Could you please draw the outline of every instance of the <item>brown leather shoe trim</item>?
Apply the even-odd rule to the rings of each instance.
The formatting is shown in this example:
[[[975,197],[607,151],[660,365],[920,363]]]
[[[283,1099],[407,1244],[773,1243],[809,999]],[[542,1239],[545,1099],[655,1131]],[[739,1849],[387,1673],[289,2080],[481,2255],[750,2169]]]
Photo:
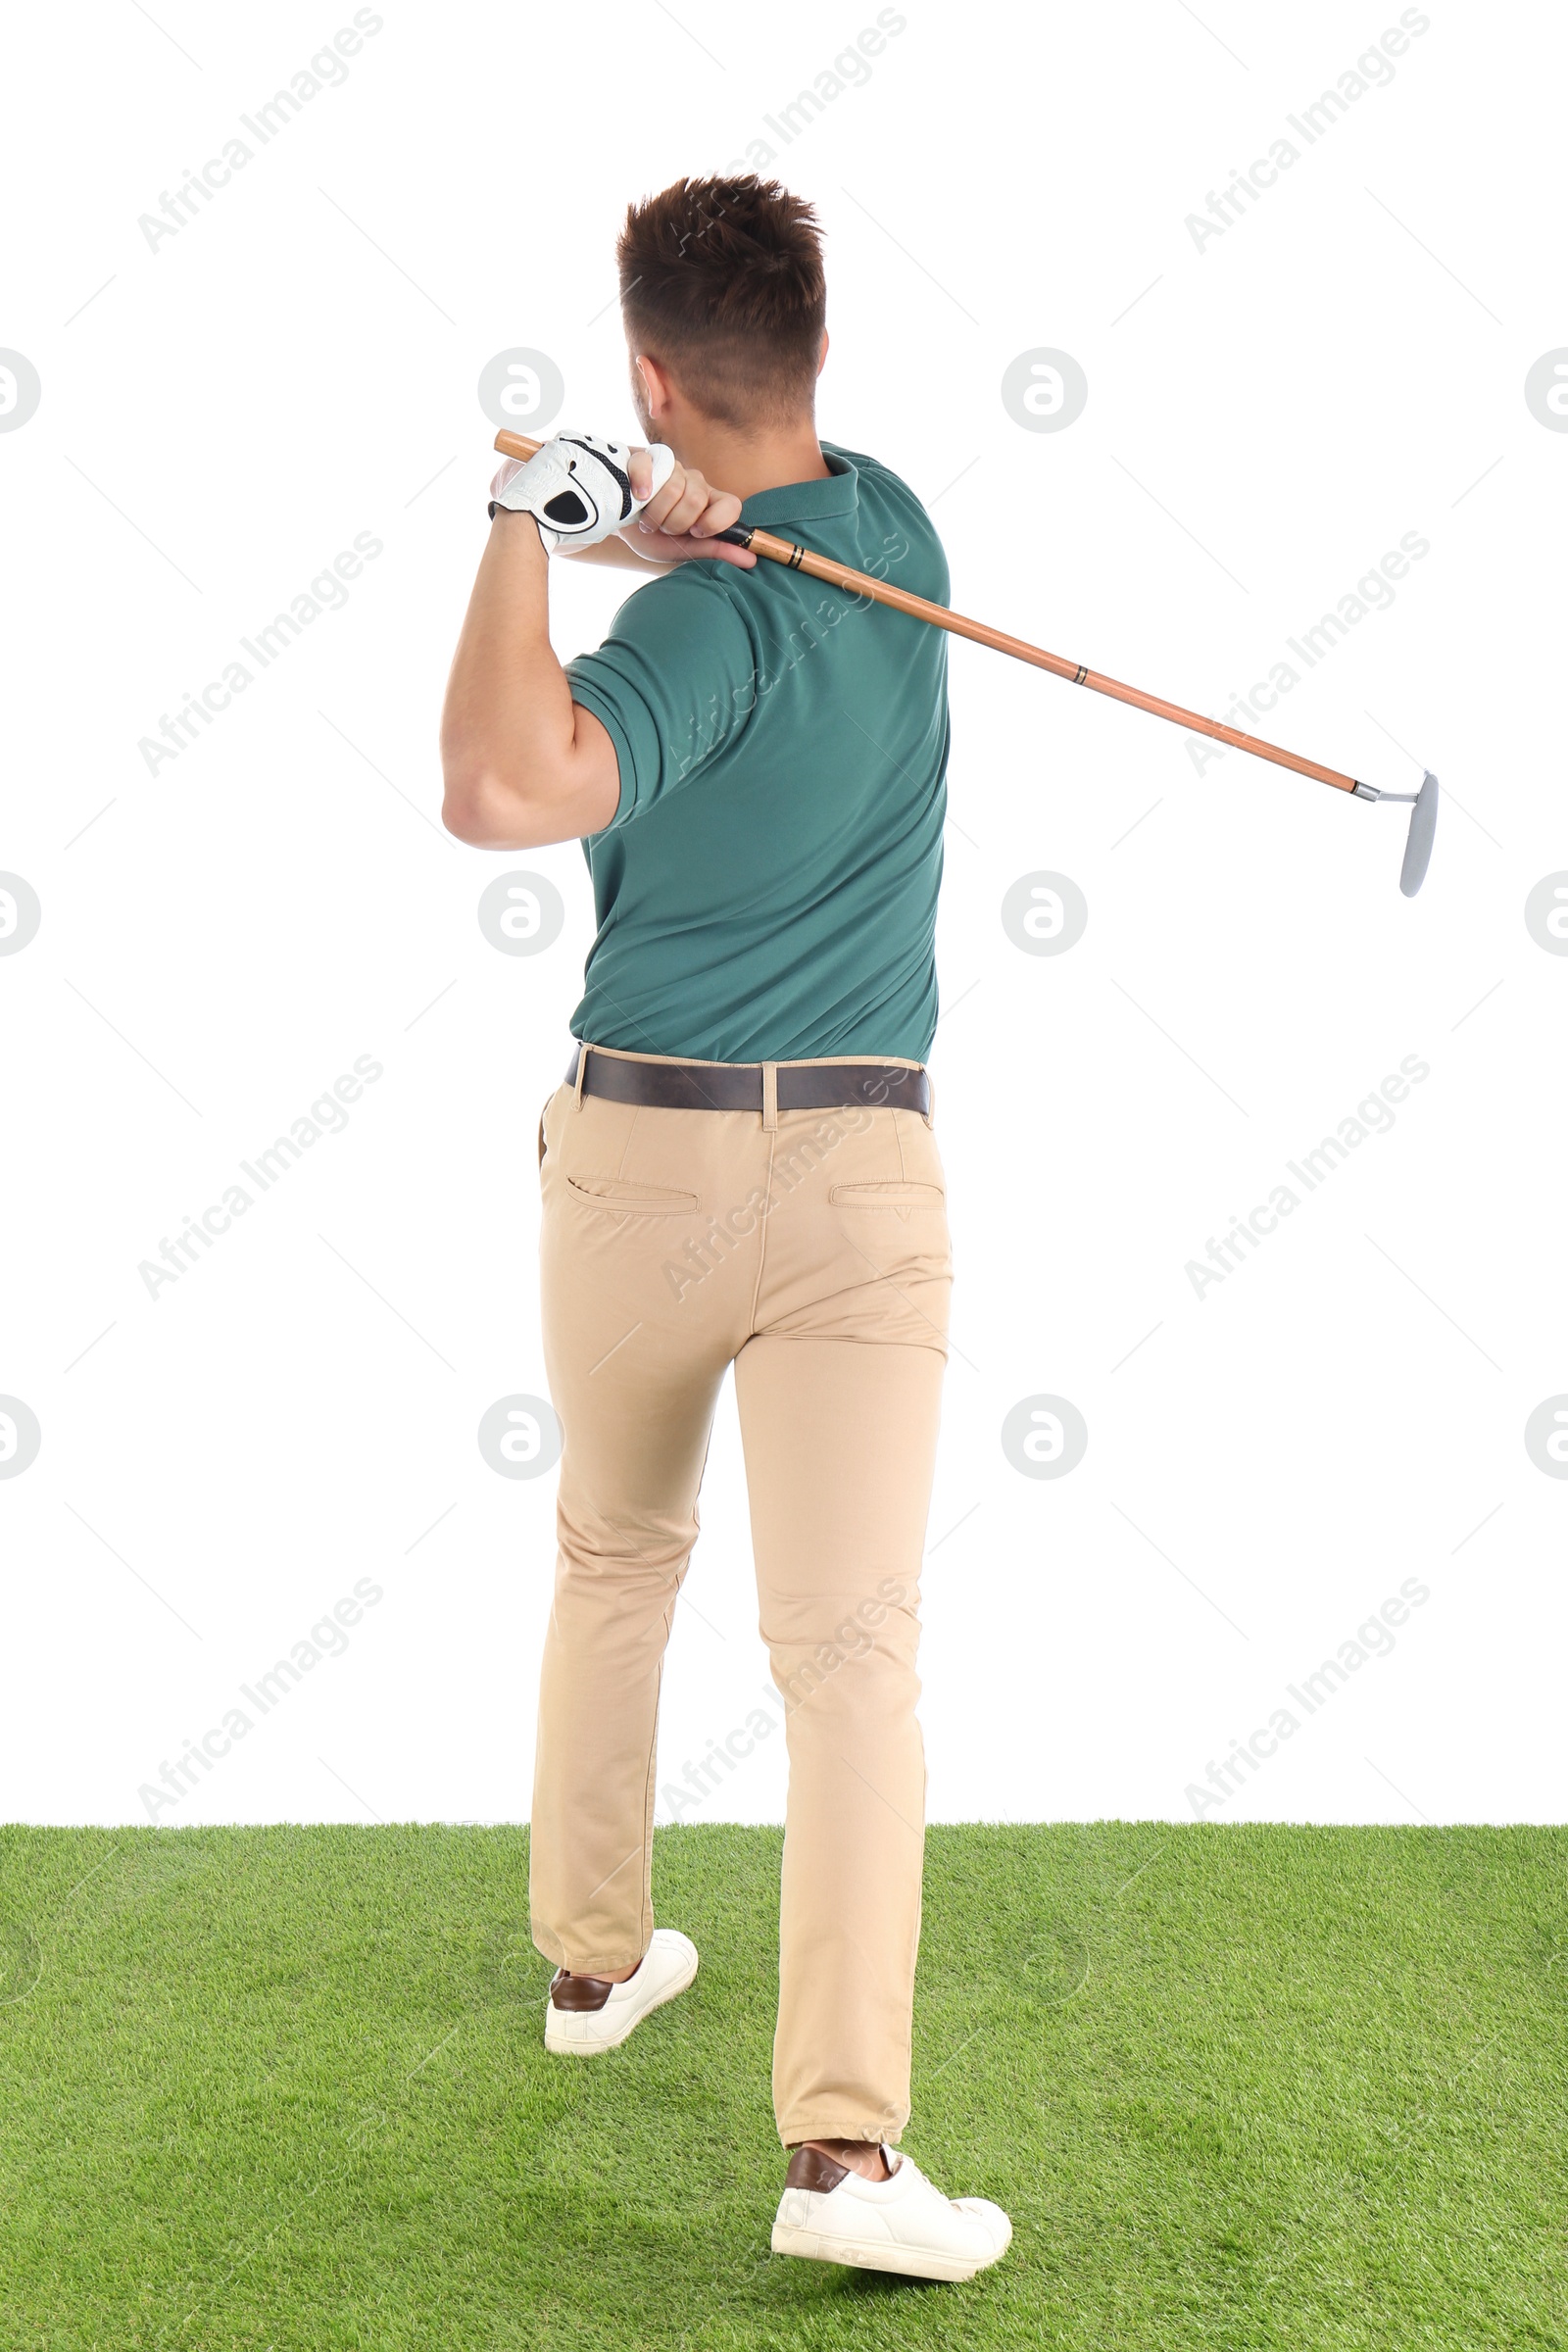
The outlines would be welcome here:
[[[611,1981],[590,1976],[572,1974],[559,1968],[551,1982],[550,1998],[552,2005],[560,2011],[590,2012],[603,2010],[613,1987]]]
[[[837,2162],[822,2150],[808,2143],[803,2143],[792,2150],[786,2178],[786,2187],[828,2193],[848,2177],[849,2168]]]

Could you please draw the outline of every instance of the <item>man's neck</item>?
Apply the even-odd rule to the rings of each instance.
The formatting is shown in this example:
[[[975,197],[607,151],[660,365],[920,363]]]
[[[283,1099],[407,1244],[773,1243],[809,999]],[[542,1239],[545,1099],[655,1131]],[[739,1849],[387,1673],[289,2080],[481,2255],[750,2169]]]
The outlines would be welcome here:
[[[680,430],[668,434],[681,465],[700,471],[710,484],[745,499],[770,488],[827,477],[831,471],[822,455],[812,420],[808,418],[796,425],[768,432],[744,434],[710,418],[682,419]]]

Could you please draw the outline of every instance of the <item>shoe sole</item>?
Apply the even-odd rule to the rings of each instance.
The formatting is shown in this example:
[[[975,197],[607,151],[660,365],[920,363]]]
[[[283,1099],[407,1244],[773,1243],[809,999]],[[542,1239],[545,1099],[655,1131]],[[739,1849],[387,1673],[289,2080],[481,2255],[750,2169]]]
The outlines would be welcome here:
[[[793,2226],[775,2223],[770,2240],[774,2253],[947,2282],[964,2282],[1000,2258],[1004,2249],[983,2261],[890,2243],[871,2245],[864,2242],[834,2237]]]
[[[588,2057],[604,2054],[622,2045],[648,2017],[688,1988],[698,1972],[699,1960],[695,1956],[686,1971],[655,1999],[636,2013],[612,2038],[584,2041],[553,2038],[556,2017],[569,2013],[548,2009],[544,2046],[549,2054]]]

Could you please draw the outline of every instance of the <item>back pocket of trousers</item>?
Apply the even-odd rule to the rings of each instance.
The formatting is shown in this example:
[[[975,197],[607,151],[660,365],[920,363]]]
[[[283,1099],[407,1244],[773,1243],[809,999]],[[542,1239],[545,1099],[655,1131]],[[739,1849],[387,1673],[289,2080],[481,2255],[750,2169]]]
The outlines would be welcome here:
[[[565,1182],[568,1195],[587,1208],[622,1215],[689,1214],[697,1211],[698,1200],[696,1194],[615,1178],[566,1176]]]
[[[927,1183],[901,1181],[875,1183],[840,1184],[831,1188],[829,1197],[832,1203],[841,1206],[942,1210],[945,1205],[944,1188]]]

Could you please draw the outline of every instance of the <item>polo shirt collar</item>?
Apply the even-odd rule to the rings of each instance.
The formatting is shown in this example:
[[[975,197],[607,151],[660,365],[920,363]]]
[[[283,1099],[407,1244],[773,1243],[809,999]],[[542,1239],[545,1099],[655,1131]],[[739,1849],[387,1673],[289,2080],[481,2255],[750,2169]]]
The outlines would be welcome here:
[[[740,519],[743,525],[769,527],[785,521],[806,523],[858,513],[858,469],[845,454],[823,445],[823,459],[831,470],[826,478],[771,487],[743,501]]]

